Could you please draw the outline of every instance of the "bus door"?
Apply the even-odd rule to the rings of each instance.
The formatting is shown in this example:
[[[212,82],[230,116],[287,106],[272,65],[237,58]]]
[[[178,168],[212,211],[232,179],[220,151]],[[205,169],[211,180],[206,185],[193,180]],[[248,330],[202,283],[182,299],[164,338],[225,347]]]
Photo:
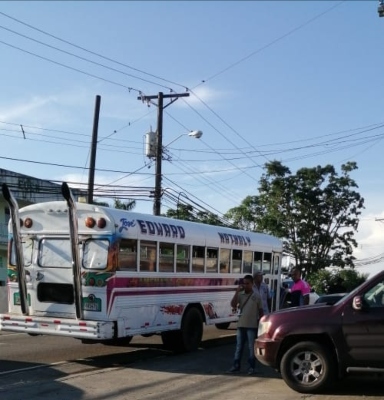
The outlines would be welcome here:
[[[76,313],[75,306],[75,297],[73,279],[72,263],[71,244],[69,238],[45,236],[40,238],[36,244],[36,248],[34,261],[28,269],[31,275],[32,285],[31,294],[34,300],[33,308],[35,312],[39,313],[50,314],[63,314],[74,317]]]

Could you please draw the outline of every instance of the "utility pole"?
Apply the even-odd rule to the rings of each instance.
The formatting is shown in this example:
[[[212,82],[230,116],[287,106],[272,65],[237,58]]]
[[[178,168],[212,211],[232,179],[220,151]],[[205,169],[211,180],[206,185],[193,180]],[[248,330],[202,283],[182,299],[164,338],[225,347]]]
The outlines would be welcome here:
[[[144,96],[140,96],[136,99],[149,102],[152,100],[157,98],[158,102],[157,104],[153,103],[158,107],[157,126],[156,139],[156,157],[155,186],[154,196],[153,215],[161,215],[161,192],[162,170],[161,172],[162,164],[162,140],[163,118],[163,110],[170,105],[180,97],[188,97],[190,93],[172,94],[164,94],[160,91],[158,95]],[[171,100],[167,105],[163,105],[163,98],[170,98]]]
[[[100,94],[96,96],[93,126],[92,142],[91,149],[90,165],[88,183],[88,204],[93,204],[94,179],[95,170],[96,154],[97,145],[98,129],[99,117],[101,97]]]

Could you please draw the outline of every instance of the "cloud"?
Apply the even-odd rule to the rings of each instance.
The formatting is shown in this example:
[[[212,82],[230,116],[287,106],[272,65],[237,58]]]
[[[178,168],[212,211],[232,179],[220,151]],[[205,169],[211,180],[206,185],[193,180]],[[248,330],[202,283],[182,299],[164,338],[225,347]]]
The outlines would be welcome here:
[[[216,104],[219,99],[221,100],[225,100],[230,96],[222,90],[216,90],[207,86],[200,86],[192,91],[189,97],[182,99],[185,101],[178,101],[178,106],[184,108],[188,107],[187,103],[195,108],[201,107],[205,107],[204,102],[212,106]]]
[[[30,99],[10,106],[8,108],[3,106],[2,111],[0,115],[0,120],[7,122],[11,122],[23,120],[27,119],[29,120],[33,118],[40,109],[40,111],[46,106],[55,102],[55,97],[53,96],[42,97],[38,96],[34,96]]]
[[[374,263],[371,261],[380,259],[380,255],[384,253],[383,245],[384,237],[384,211],[379,215],[367,214],[360,220],[358,232],[354,235],[358,243],[358,248],[354,249],[353,254],[361,264],[357,268],[360,272],[367,273],[371,275],[383,269],[384,269],[384,260]]]

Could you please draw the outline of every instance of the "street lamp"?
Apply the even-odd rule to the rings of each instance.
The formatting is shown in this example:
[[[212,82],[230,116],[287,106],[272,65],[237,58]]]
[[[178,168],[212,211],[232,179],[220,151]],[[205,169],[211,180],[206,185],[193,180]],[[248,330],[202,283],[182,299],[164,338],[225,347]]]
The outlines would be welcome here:
[[[380,0],[379,2],[378,11],[379,17],[384,17],[384,0]]]
[[[188,198],[187,195],[183,192],[179,192],[177,199],[177,218],[179,218],[179,210],[180,196],[183,195],[187,198]]]
[[[195,130],[190,132],[182,134],[177,137],[165,146],[163,148],[162,141],[162,136],[156,133],[151,131],[146,134],[146,156],[150,158],[154,158],[156,162],[155,181],[154,199],[153,214],[156,215],[160,215],[161,209],[161,189],[162,173],[161,171],[164,148],[165,148],[183,136],[187,136],[199,139],[203,136],[203,132],[199,130]]]
[[[198,139],[203,135],[202,131],[198,130],[194,130],[196,131],[192,131],[180,135],[163,147],[162,152],[162,159],[164,160],[171,161],[171,157],[168,153],[168,149],[169,145],[170,145],[176,141],[180,138],[184,136],[187,136],[192,137]]]
[[[163,147],[168,147],[169,145],[173,143],[181,137],[184,136],[189,135],[187,136],[199,139],[203,134],[203,132],[199,130],[195,130],[187,133],[184,133],[180,135],[174,139],[165,146]]]

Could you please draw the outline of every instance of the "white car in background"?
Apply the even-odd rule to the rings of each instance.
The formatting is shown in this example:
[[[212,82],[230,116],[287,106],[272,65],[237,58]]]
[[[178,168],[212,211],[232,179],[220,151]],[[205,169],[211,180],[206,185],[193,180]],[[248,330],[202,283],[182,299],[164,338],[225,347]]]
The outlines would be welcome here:
[[[286,289],[290,289],[293,286],[294,282],[291,278],[287,278],[287,279],[282,280],[282,287]],[[309,296],[309,304],[315,304],[316,301],[319,297],[319,295],[312,289]],[[284,307],[284,303],[282,308],[286,308],[286,307],[290,305],[285,305],[285,307]]]

